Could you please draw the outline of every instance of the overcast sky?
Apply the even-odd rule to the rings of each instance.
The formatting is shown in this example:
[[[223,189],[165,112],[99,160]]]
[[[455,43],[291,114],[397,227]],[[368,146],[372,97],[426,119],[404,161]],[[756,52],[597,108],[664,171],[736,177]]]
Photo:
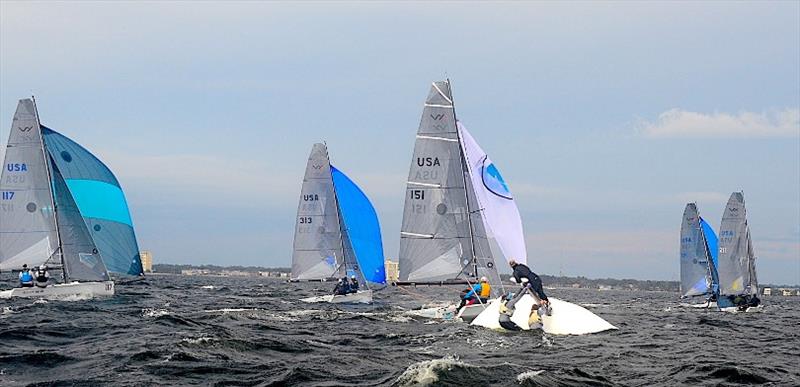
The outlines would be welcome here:
[[[800,2],[549,3],[370,3],[56,2],[46,3],[1,1],[0,6],[0,140],[4,148],[17,100],[35,94],[43,123],[81,143],[107,162],[126,190],[141,249],[153,250],[155,262],[290,266],[296,207],[306,161],[313,142],[327,141],[333,163],[353,178],[372,199],[380,215],[386,255],[396,260],[406,177],[423,104],[431,81],[451,78],[458,116],[499,167],[516,198],[522,214],[532,266],[540,273],[642,279],[678,279],[679,226],[686,201],[696,201],[703,217],[716,227],[731,191],[744,190],[761,283],[800,283]]]

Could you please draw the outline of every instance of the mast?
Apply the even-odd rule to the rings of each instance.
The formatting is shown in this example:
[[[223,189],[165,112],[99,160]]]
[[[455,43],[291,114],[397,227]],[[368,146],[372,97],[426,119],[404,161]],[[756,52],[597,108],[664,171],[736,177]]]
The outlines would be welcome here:
[[[58,220],[56,199],[54,193],[50,159],[46,147],[41,127],[38,110],[34,95],[32,98],[36,120],[37,127],[36,129],[39,133],[41,141],[41,147],[46,174],[48,179],[50,196],[53,206],[53,215],[55,226],[58,245],[57,252],[60,258],[62,269],[62,278],[65,283],[68,282],[69,277],[67,267],[64,262],[63,247]]]
[[[460,158],[462,170],[462,176],[464,187],[464,193],[467,212],[467,218],[469,229],[471,253],[472,255],[473,277],[478,278],[478,269],[477,256],[475,250],[475,243],[473,226],[472,221],[472,213],[470,208],[467,190],[468,188],[467,179],[468,167],[465,158],[462,141],[458,128],[458,122],[456,114],[452,88],[449,78],[446,79],[450,90],[450,98],[453,108],[452,108],[455,126],[456,136],[459,142]]]
[[[331,180],[331,184],[333,192],[334,200],[336,206],[337,216],[337,220],[340,232],[340,245],[342,249],[342,264],[345,269],[345,277],[347,274],[347,258],[346,260],[344,241],[343,234],[345,230],[342,221],[342,217],[336,192],[336,188],[333,182],[332,175],[330,175],[330,170],[329,168],[329,173]],[[327,147],[327,145],[324,141],[325,147],[325,152],[329,167],[330,168],[330,159]]]

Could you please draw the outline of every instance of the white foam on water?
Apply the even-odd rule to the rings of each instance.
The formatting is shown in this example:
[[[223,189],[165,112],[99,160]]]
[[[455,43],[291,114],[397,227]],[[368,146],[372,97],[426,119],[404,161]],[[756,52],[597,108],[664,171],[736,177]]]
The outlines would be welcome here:
[[[190,344],[199,344],[217,340],[215,338],[204,336],[196,338],[185,338],[181,339],[181,342],[184,342]]]
[[[453,356],[446,356],[445,358],[424,361],[411,364],[396,380],[396,384],[402,386],[427,386],[435,383],[439,380],[438,371],[450,371],[454,366],[469,367],[473,367],[468,364],[462,362]]]
[[[544,370],[530,370],[532,371],[527,371],[520,374],[516,376],[516,381],[521,384],[528,380],[533,380],[534,377],[540,375],[546,371]]]
[[[199,288],[206,289],[213,289],[217,288],[213,285],[204,285]]]
[[[145,317],[158,317],[170,314],[169,310],[164,309],[152,308],[143,308],[142,311],[142,316]]]
[[[204,312],[209,313],[221,313],[225,314],[235,312],[257,311],[261,309],[255,308],[221,308],[223,309],[218,309],[204,310]]]
[[[44,304],[48,303],[48,301],[44,299],[38,299],[34,301],[33,300],[33,304]]]

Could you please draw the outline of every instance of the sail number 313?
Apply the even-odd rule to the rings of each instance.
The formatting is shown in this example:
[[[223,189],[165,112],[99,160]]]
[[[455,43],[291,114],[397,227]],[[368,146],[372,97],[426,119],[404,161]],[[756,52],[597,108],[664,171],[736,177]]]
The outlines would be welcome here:
[[[302,224],[311,224],[312,222],[312,218],[310,217],[300,217],[299,219],[299,223]]]

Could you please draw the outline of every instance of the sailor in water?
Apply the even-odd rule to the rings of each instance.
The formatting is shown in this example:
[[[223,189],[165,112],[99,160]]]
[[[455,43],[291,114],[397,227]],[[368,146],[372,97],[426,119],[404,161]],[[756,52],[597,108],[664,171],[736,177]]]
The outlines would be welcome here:
[[[355,275],[351,275],[350,282],[350,287],[349,291],[350,293],[354,293],[358,292],[359,288],[359,284],[357,280]]]
[[[528,266],[518,263],[513,259],[508,262],[513,270],[513,276],[517,283],[523,285],[517,293],[506,305],[506,306],[513,314],[514,306],[527,292],[531,291],[538,297],[540,306],[544,308],[546,314],[550,315],[549,301],[543,290],[541,280],[539,276],[530,270]]]
[[[473,304],[477,302],[486,303],[491,293],[491,287],[486,276],[483,277],[481,277],[480,282],[472,287],[471,289],[462,293],[461,302],[458,308],[459,310],[465,306]]]
[[[20,286],[23,287],[33,287],[34,285],[34,279],[33,275],[28,268],[27,264],[23,264],[23,268],[19,275]]]
[[[36,286],[42,288],[48,287],[47,286],[50,278],[49,274],[47,270],[47,266],[43,264],[43,265],[39,266],[37,271],[35,281],[36,279]]]
[[[346,278],[348,277],[342,277],[338,282],[335,288],[334,289],[334,295],[345,295],[349,293],[350,293],[350,281]]]

